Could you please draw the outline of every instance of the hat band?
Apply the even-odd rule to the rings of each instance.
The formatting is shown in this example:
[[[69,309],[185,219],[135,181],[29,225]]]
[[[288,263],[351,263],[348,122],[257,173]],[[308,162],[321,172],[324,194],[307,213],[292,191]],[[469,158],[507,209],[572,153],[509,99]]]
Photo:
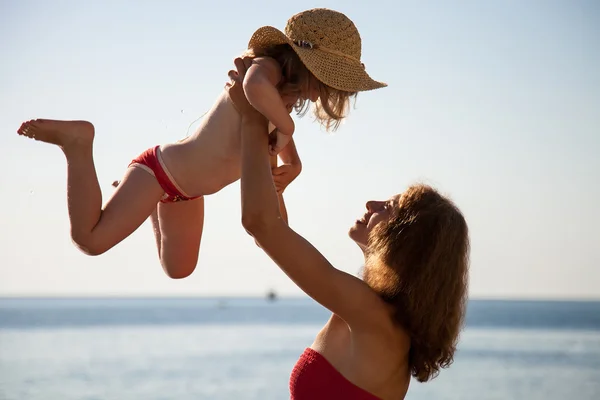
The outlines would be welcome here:
[[[309,41],[303,40],[293,40],[293,43],[297,46],[306,49],[317,49],[326,53],[335,55],[340,56],[356,63],[360,63],[364,70],[364,64],[358,59],[352,56],[337,50],[324,47],[320,46]]]

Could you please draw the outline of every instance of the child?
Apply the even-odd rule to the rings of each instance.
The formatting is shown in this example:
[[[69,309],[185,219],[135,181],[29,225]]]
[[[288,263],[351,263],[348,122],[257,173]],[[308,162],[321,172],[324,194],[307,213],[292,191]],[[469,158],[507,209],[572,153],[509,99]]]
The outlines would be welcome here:
[[[18,130],[19,134],[59,146],[67,158],[67,196],[72,240],[85,254],[96,255],[104,253],[130,235],[150,216],[153,224],[161,264],[170,278],[184,278],[191,274],[196,267],[203,228],[204,206],[203,196],[213,194],[240,178],[241,117],[227,93],[223,91],[194,134],[178,142],[161,145],[148,149],[131,162],[122,180],[104,208],[92,154],[94,126],[86,121],[33,120],[23,123]],[[329,9],[312,9],[295,15],[289,19],[284,33],[272,27],[262,27],[255,32],[250,40],[247,53],[253,60],[244,82],[244,90],[250,103],[266,117],[277,130],[277,137],[270,149],[272,155],[278,154],[283,165],[272,170],[279,195],[301,171],[301,164],[292,137],[295,127],[289,113],[295,108],[299,115],[305,112],[309,101],[315,103],[316,117],[328,128],[336,128],[345,114],[350,98],[360,91],[383,88],[386,84],[372,80],[361,65],[361,39],[356,27],[345,15]]]

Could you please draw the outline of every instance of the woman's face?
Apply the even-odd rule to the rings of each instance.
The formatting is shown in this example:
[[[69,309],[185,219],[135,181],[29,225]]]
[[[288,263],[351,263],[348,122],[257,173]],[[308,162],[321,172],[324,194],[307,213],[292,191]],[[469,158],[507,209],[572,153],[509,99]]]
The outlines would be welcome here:
[[[396,195],[388,200],[382,201],[368,201],[366,204],[366,212],[360,219],[356,220],[355,224],[350,228],[349,233],[350,238],[356,242],[363,251],[367,246],[368,238],[370,233],[378,224],[391,218],[397,207],[400,195]]]

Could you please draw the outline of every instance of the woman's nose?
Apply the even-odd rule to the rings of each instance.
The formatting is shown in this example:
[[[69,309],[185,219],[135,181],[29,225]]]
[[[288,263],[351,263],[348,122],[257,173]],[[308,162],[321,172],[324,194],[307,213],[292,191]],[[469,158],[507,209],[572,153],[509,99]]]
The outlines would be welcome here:
[[[383,208],[384,202],[380,201],[375,201],[371,200],[366,203],[366,207],[369,212],[373,212],[381,210]]]

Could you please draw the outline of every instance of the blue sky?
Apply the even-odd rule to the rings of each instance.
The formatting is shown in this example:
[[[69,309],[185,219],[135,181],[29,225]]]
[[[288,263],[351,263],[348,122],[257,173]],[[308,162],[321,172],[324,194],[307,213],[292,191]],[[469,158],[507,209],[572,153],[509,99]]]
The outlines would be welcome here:
[[[362,264],[361,252],[345,235],[354,220],[362,215],[366,200],[388,198],[416,180],[432,184],[455,200],[469,222],[472,243],[471,290],[472,297],[600,298],[600,51],[600,6],[596,1],[408,2],[265,2],[147,1],[143,2],[5,1],[0,1],[0,135],[2,182],[0,189],[1,236],[0,295],[262,295],[269,287],[287,295],[302,294],[256,246],[240,225],[239,182],[206,199],[205,229],[197,272],[181,282],[168,279],[159,264],[149,222],[109,252],[99,257],[83,256],[70,242],[66,201],[66,163],[59,149],[19,137],[15,132],[21,121],[34,118],[87,119],[96,125],[95,160],[105,201],[112,192],[110,183],[122,176],[129,161],[150,146],[184,138],[190,124],[210,108],[225,82],[234,57],[243,51],[253,31],[264,24],[283,28],[290,15],[315,6],[341,10],[356,23],[363,40],[363,61],[372,77],[389,83],[388,88],[361,94],[346,123],[334,134],[325,133],[309,116],[297,121],[295,138],[305,168],[285,194],[292,226],[323,252],[336,267],[354,274]]]

